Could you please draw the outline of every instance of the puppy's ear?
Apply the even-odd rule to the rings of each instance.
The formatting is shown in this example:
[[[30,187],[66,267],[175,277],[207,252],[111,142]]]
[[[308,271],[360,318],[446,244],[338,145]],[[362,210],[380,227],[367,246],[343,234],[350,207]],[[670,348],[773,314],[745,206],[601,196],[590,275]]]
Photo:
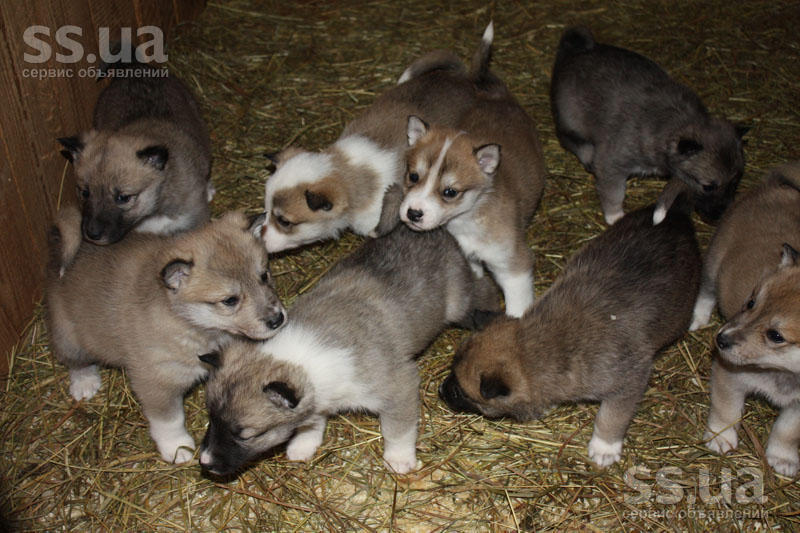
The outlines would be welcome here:
[[[198,356],[199,360],[209,365],[215,370],[220,368],[221,364],[220,353],[218,352],[212,352],[204,354]]]
[[[75,136],[70,137],[63,137],[57,139],[64,149],[59,152],[72,163],[76,161],[85,146],[79,137]]]
[[[429,126],[420,117],[413,115],[408,116],[407,131],[408,147],[410,147],[415,145],[418,140],[428,133]]]
[[[187,261],[180,259],[175,259],[166,265],[161,272],[161,278],[164,285],[170,290],[175,291],[179,289],[186,281],[190,275],[193,264],[191,261]]]
[[[679,155],[687,158],[692,156],[698,153],[703,150],[703,145],[693,139],[689,138],[681,138],[677,144],[677,151]]]
[[[261,238],[266,218],[266,213],[262,212],[249,218],[248,230],[255,238],[259,239]]]
[[[306,189],[305,194],[306,201],[310,210],[315,211],[321,210],[328,211],[332,209],[333,205],[329,199],[324,193],[311,191]]]
[[[750,131],[751,127],[752,126],[742,124],[738,124],[733,127],[735,127],[735,131],[738,138],[741,139]]]
[[[483,398],[487,400],[502,396],[509,396],[510,390],[503,380],[496,376],[481,376],[480,385],[480,393]]]
[[[273,381],[262,387],[262,391],[267,395],[267,397],[275,406],[283,408],[293,409],[298,405],[299,400],[295,391],[291,386],[284,382],[280,381]]]
[[[500,145],[494,144],[487,144],[475,149],[474,152],[477,162],[482,172],[490,176],[495,172],[500,162],[500,154],[501,150]]]
[[[169,152],[166,146],[160,145],[156,145],[147,147],[136,152],[137,157],[144,163],[160,171],[163,170],[169,158]]]
[[[780,268],[784,268],[797,265],[798,257],[798,251],[793,248],[792,246],[787,243],[784,243],[782,249],[782,255],[780,264]]]

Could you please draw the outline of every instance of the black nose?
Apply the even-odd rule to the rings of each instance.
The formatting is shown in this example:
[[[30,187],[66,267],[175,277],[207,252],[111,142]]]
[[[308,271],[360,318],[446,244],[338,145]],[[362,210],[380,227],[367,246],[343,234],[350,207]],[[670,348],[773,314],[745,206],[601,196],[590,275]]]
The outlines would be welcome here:
[[[409,208],[407,212],[407,218],[413,222],[417,222],[422,219],[423,215],[423,211],[410,208]]]
[[[446,402],[449,400],[461,400],[462,396],[460,390],[452,372],[440,385],[438,392],[440,398]]]
[[[720,350],[724,350],[730,348],[733,344],[731,338],[726,335],[721,331],[716,337],[716,344]]]
[[[266,322],[269,328],[274,330],[280,327],[284,323],[285,317],[284,313],[281,311],[279,311],[278,314],[271,318],[266,320]]]
[[[101,227],[90,224],[85,229],[85,235],[88,240],[95,241],[99,241],[103,236],[103,228]]]

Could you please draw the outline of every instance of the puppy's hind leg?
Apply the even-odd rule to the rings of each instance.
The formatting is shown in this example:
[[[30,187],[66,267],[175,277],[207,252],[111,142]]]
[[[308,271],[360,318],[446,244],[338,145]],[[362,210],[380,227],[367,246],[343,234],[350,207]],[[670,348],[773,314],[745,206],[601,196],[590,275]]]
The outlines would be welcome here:
[[[747,390],[740,382],[737,373],[730,370],[716,359],[712,363],[710,386],[711,404],[707,424],[707,429],[703,437],[709,449],[720,454],[724,454],[738,446],[737,428],[740,422],[742,411],[744,407]]]
[[[102,383],[98,368],[84,351],[66,335],[51,325],[51,348],[56,358],[68,368],[70,376],[70,394],[75,400],[79,401],[92,398],[100,388]]]
[[[155,442],[161,456],[165,461],[178,464],[187,462],[192,459],[195,446],[194,439],[186,432],[183,399],[184,390],[171,384],[159,383],[131,373],[131,385],[141,404],[145,416],[149,423],[151,436]]]
[[[413,386],[410,386],[407,379],[400,378],[404,383],[403,390],[393,398],[394,405],[379,414],[381,431],[384,441],[384,451],[383,458],[385,463],[390,470],[398,474],[405,474],[417,469],[416,448],[417,428],[419,413],[419,380],[415,366],[413,372]]]
[[[596,180],[596,186],[605,221],[608,225],[612,225],[617,221],[624,216],[623,204],[626,192],[626,182],[627,176],[612,164],[608,164],[604,162],[603,164],[597,163],[595,176]]]
[[[624,437],[646,386],[646,380],[643,386],[637,386],[623,394],[604,399],[601,404],[595,419],[593,435],[588,446],[588,455],[591,460],[601,467],[606,467],[618,462],[621,458]]]

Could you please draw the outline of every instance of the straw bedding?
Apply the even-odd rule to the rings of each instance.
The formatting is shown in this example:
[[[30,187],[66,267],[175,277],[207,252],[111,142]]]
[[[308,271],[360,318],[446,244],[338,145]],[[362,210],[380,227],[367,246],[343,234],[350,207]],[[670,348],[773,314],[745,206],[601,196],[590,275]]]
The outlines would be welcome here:
[[[455,349],[468,333],[455,329],[445,332],[421,358],[420,472],[396,477],[384,470],[377,419],[355,413],[331,418],[321,450],[309,464],[289,463],[280,450],[227,484],[203,478],[197,463],[176,467],[159,461],[144,418],[121,370],[103,370],[103,388],[92,400],[76,403],[69,397],[67,372],[50,354],[40,311],[26,330],[25,342],[11,353],[11,369],[0,400],[0,505],[10,528],[22,530],[161,531],[349,531],[716,530],[797,529],[800,525],[800,489],[796,481],[775,476],[764,460],[764,445],[776,411],[759,399],[748,400],[739,450],[724,458],[706,451],[701,440],[707,412],[711,337],[720,320],[666,349],[656,364],[647,393],[627,435],[621,463],[601,471],[585,457],[597,405],[561,406],[541,421],[524,424],[452,413],[437,399],[436,388],[446,374]],[[536,289],[539,294],[553,282],[571,253],[605,229],[591,178],[556,141],[548,102],[549,74],[558,38],[566,25],[588,24],[600,40],[634,49],[656,60],[678,79],[694,88],[713,112],[752,126],[746,147],[747,167],[741,190],[750,187],[770,166],[799,157],[800,122],[797,84],[800,74],[799,6],[791,2],[686,2],[631,0],[620,2],[510,2],[506,3],[406,1],[280,2],[242,0],[208,4],[199,20],[177,28],[169,50],[169,67],[188,81],[198,95],[212,131],[216,214],[233,209],[260,210],[269,161],[263,155],[294,143],[317,150],[334,140],[348,120],[394,82],[408,63],[430,48],[448,48],[469,59],[488,20],[495,21],[494,67],[539,125],[549,175],[543,200],[527,235],[536,256]],[[289,305],[335,262],[359,245],[360,237],[350,236],[278,256],[271,262],[279,293]],[[207,424],[202,385],[186,398],[187,426],[199,442]],[[629,182],[628,210],[652,202],[664,182],[640,179]],[[712,229],[697,221],[700,241],[707,244]],[[724,497],[726,475],[731,476],[729,503]],[[750,501],[763,486],[763,502]]]

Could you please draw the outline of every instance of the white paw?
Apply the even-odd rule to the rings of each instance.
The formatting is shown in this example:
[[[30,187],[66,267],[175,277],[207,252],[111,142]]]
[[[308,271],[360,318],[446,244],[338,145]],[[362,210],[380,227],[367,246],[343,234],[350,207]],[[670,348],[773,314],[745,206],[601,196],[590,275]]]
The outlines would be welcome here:
[[[618,211],[612,212],[604,214],[604,218],[607,224],[611,226],[620,219],[624,217],[624,211],[620,210]]]
[[[712,451],[721,455],[723,455],[732,450],[736,449],[738,442],[738,437],[735,428],[731,427],[728,427],[718,432],[708,429],[705,433],[703,438],[706,442],[706,447]]]
[[[101,378],[96,365],[91,365],[83,368],[70,370],[70,393],[73,398],[78,401],[92,398],[100,388],[102,384]]]
[[[768,463],[778,474],[791,478],[795,476],[800,468],[800,460],[796,448],[792,449],[770,443],[767,447],[766,456]]]
[[[403,451],[397,450],[389,451],[385,451],[383,458],[386,466],[395,473],[400,474],[405,474],[418,469],[422,465],[417,463],[416,454],[416,450],[412,448],[410,451]]]
[[[702,317],[693,316],[693,319],[689,327],[689,331],[695,331],[702,328],[709,322]]]
[[[157,446],[162,458],[166,461],[172,463],[179,464],[189,462],[193,457],[195,444],[188,432],[183,435],[178,435],[171,438],[164,438],[156,441]]]
[[[286,450],[286,456],[291,461],[301,461],[306,462],[313,458],[322,441],[322,435],[314,433],[298,433],[288,444]]]
[[[693,312],[692,322],[689,329],[691,332],[706,326],[710,322],[712,313],[716,302],[714,297],[704,296],[701,291],[701,295],[697,299]]]
[[[618,462],[621,458],[621,453],[623,445],[622,440],[610,443],[594,435],[590,441],[588,447],[588,452],[589,458],[601,467],[606,467]]]

